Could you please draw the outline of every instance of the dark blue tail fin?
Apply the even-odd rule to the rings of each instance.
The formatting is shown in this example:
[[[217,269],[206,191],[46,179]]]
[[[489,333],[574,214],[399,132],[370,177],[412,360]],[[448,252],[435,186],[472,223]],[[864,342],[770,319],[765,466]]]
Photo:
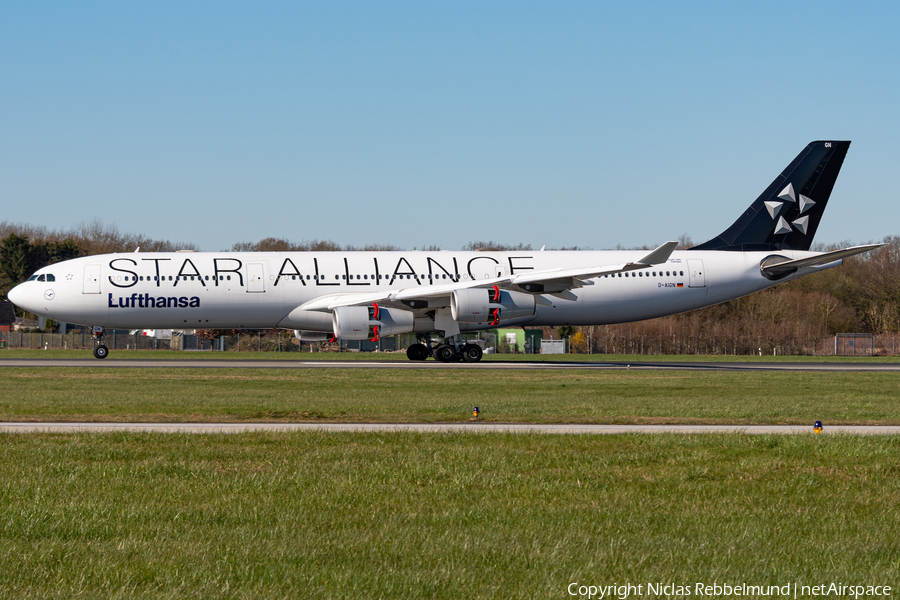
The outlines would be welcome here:
[[[774,251],[781,250],[809,250],[849,146],[850,141],[816,141],[809,144],[770,185],[732,226],[716,237],[691,249],[698,250]]]

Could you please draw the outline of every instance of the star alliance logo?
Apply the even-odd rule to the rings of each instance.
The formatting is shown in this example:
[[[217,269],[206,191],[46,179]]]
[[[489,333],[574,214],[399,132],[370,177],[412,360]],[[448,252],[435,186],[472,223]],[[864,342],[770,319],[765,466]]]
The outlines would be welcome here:
[[[792,184],[788,183],[778,196],[779,201],[765,201],[766,208],[772,219],[778,219],[775,231],[775,235],[787,234],[793,231],[791,224],[802,234],[806,235],[808,230],[809,216],[801,216],[790,223],[782,216],[779,216],[786,203],[790,202],[796,204],[797,200]],[[806,196],[801,194],[799,198],[800,215],[816,204],[813,200]]]

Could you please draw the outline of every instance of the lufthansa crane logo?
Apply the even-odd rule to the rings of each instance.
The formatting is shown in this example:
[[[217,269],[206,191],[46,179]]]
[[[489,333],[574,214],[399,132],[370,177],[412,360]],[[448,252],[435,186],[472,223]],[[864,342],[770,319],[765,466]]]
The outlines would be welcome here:
[[[53,300],[55,296],[55,292],[49,289],[44,291],[44,295],[45,299],[49,300]]]

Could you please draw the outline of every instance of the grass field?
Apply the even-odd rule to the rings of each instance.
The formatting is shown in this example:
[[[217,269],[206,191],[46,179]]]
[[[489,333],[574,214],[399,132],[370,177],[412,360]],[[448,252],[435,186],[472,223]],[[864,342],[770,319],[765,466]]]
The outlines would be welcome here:
[[[501,434],[347,434],[295,433],[198,436],[167,434],[3,435],[0,451],[0,598],[130,598],[566,598],[569,583],[593,584],[670,582],[694,586],[695,582],[765,585],[845,583],[900,585],[900,440],[895,437],[697,435],[553,436]]]
[[[855,357],[841,356],[702,355],[688,354],[673,355],[581,354],[548,355],[516,354],[486,354],[482,361],[491,362],[547,361],[552,362],[765,362],[806,362],[891,363],[900,362],[900,356]],[[106,360],[136,359],[173,360],[232,360],[375,361],[408,361],[405,352],[344,352],[340,353],[298,352],[243,352],[112,350]],[[42,350],[2,349],[0,353],[0,358],[67,358],[94,359],[90,350]]]
[[[817,419],[829,424],[900,424],[900,374],[865,372],[585,371],[398,370],[308,369],[185,369],[23,368],[5,367],[0,398],[0,421],[142,421],[247,422],[256,421],[447,422],[468,420],[474,405],[480,407],[482,420],[495,422],[812,424]]]

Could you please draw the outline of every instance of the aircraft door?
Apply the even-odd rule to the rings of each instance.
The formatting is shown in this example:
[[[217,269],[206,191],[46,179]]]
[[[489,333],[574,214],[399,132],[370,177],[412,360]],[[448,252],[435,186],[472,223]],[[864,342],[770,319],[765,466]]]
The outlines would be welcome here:
[[[84,271],[84,281],[83,294],[100,294],[100,276],[101,264],[90,264],[85,266]]]
[[[702,260],[698,259],[688,259],[687,262],[689,274],[689,287],[694,288],[699,288],[706,287],[706,282],[705,271],[703,265]]]
[[[265,292],[264,275],[264,265],[261,263],[247,263],[248,284],[247,293],[256,293]]]

